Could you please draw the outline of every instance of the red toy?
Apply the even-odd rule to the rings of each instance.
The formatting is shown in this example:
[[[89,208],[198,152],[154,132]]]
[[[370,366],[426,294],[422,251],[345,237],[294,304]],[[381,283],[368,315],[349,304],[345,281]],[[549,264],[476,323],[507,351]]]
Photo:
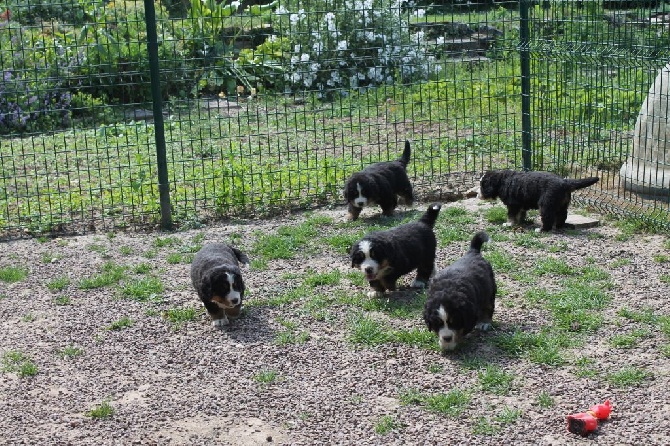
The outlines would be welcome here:
[[[593,405],[587,412],[570,415],[567,418],[567,428],[569,432],[585,436],[596,430],[599,421],[607,420],[609,418],[612,408],[611,400],[606,400],[603,404]]]

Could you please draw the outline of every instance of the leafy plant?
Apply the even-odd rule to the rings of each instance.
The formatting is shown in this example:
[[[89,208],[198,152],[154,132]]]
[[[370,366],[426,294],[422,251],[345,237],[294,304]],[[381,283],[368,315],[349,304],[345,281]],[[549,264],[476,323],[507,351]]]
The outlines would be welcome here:
[[[8,372],[13,372],[18,374],[18,376],[22,378],[34,376],[38,373],[38,367],[29,357],[22,352],[18,351],[8,351],[4,353],[2,361],[3,365],[3,371]]]
[[[113,408],[108,400],[106,400],[94,407],[85,413],[85,415],[94,419],[105,419],[110,417],[115,414],[115,409]]]
[[[26,278],[28,274],[28,270],[22,267],[10,266],[0,267],[0,281],[7,283],[13,283],[21,281]]]

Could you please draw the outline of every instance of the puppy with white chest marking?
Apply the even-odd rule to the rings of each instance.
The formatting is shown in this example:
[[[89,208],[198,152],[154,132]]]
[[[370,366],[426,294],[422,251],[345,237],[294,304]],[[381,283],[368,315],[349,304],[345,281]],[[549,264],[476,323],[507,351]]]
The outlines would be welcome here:
[[[229,323],[228,318],[234,319],[239,316],[242,306],[245,287],[240,268],[240,264],[249,264],[249,258],[238,249],[223,243],[206,244],[195,256],[191,266],[191,277],[192,283],[212,320],[212,325],[219,328]]]
[[[373,290],[367,294],[371,297],[381,297],[386,290],[395,291],[398,278],[416,269],[418,273],[411,287],[426,287],[434,270],[434,262],[437,243],[433,228],[441,207],[441,204],[431,204],[421,218],[417,221],[405,224],[389,230],[372,232],[352,246],[350,252],[351,266],[362,271]]]
[[[595,184],[600,178],[592,177],[581,179],[565,179],[555,174],[548,172],[526,172],[507,170],[487,171],[480,181],[480,190],[477,198],[485,200],[494,200],[498,198],[507,206],[508,221],[503,225],[510,226],[522,224],[526,217],[526,211],[530,209],[539,209],[542,222],[541,228],[537,228],[536,232],[549,231],[554,227],[560,229],[564,227],[568,214],[568,209],[571,199],[571,193],[575,191]]]
[[[361,171],[353,174],[346,182],[343,193],[344,197],[348,204],[348,219],[356,220],[365,206],[379,205],[382,209],[382,215],[391,216],[398,203],[398,196],[403,198],[406,205],[411,206],[413,202],[413,190],[406,169],[410,159],[410,143],[406,140],[404,152],[401,157],[395,161],[381,162],[370,165]]]
[[[429,330],[437,334],[440,347],[442,351],[453,350],[467,333],[471,332],[476,326],[483,330],[487,330],[490,326],[494,311],[497,288],[493,271],[490,263],[481,256],[481,247],[490,237],[484,232],[478,232],[471,241],[470,248],[465,255],[449,266],[437,273],[433,279],[427,292],[427,301],[424,308],[424,320]]]

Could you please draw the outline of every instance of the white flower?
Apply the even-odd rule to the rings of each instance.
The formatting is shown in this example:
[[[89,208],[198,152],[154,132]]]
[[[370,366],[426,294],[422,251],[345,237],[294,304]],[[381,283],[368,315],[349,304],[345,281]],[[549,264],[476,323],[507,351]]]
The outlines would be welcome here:
[[[337,43],[337,50],[342,51],[347,50],[348,46],[348,44],[346,40],[342,40]]]
[[[301,53],[300,60],[302,62],[307,62],[311,59],[310,58],[309,54],[303,53],[302,55]]]

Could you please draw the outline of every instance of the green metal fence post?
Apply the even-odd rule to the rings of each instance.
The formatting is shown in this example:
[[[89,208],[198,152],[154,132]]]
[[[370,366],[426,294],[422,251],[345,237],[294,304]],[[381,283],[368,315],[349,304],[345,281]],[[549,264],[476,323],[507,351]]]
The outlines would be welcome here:
[[[519,45],[521,77],[521,97],[522,119],[522,155],[523,169],[527,171],[532,169],[532,144],[531,100],[530,74],[531,76],[530,63],[530,54],[529,41],[530,37],[529,20],[529,16],[530,0],[519,0],[520,24],[520,40]]]
[[[169,185],[164,128],[164,124],[162,112],[162,98],[160,88],[157,33],[156,29],[155,10],[153,0],[144,0],[145,10],[145,22],[147,30],[147,42],[150,66],[151,91],[153,104],[153,113],[155,129],[155,136],[158,174],[158,184],[160,201],[161,221],[161,228],[167,230],[172,229],[172,224],[171,205],[169,191]]]

